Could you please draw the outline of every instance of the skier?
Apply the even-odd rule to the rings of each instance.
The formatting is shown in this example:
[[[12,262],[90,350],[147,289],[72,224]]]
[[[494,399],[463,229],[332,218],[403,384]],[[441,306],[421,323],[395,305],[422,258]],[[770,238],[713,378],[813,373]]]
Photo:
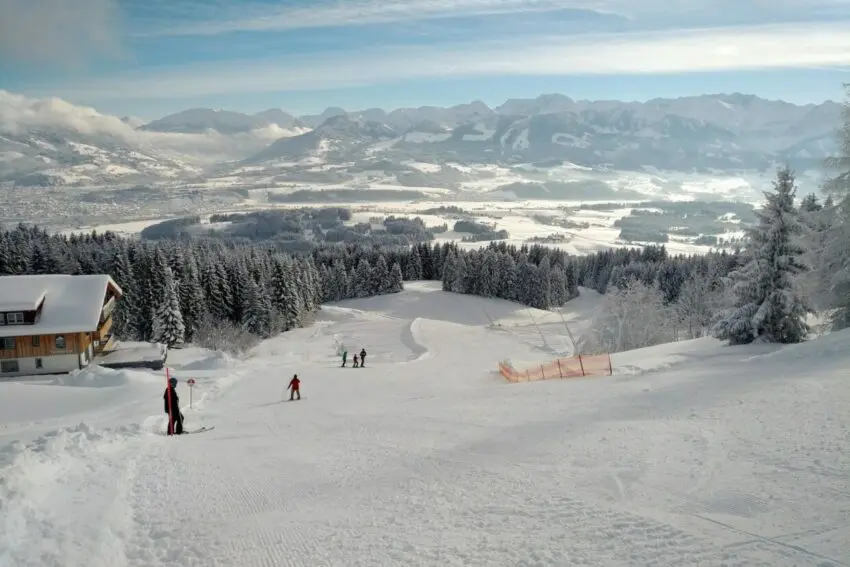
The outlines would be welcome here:
[[[359,359],[357,354],[355,352],[353,360],[353,367],[356,368],[359,366]]]
[[[360,352],[360,365],[361,367],[365,367],[365,362],[366,354],[365,348],[362,348]]]
[[[342,367],[344,367],[346,366],[347,358],[347,350],[343,352],[342,357]]]
[[[297,374],[295,374],[291,380],[287,389],[291,390],[290,399],[292,402],[297,393],[297,399],[299,400],[301,399],[299,387],[300,387],[300,380]]]
[[[180,410],[179,398],[176,392],[177,379],[172,376],[169,380],[169,385],[166,389],[163,396],[165,413],[169,416],[169,420],[167,434],[183,434],[183,416]]]

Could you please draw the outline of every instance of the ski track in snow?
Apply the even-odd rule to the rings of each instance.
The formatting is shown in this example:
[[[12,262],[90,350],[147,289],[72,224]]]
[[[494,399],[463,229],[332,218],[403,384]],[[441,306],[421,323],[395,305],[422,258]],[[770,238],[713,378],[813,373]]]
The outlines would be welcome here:
[[[612,377],[513,385],[505,383],[494,369],[499,358],[545,359],[530,329],[491,329],[458,311],[450,322],[428,319],[453,310],[428,304],[446,296],[414,287],[412,291],[379,299],[349,301],[327,309],[314,327],[291,332],[261,344],[248,362],[214,370],[187,417],[187,428],[216,424],[215,431],[184,437],[162,437],[161,384],[151,383],[149,409],[126,403],[86,414],[86,422],[42,435],[28,446],[13,443],[0,454],[1,567],[314,566],[404,565],[813,566],[850,566],[850,503],[846,371],[848,334],[837,334],[794,347],[757,349],[718,347],[701,340],[618,354],[613,361],[629,373]],[[351,356],[364,345],[369,352],[366,369],[340,368],[337,348],[342,342]],[[285,386],[294,371],[303,379],[301,403],[283,400]],[[493,315],[507,318],[511,303],[492,301]],[[123,421],[114,417],[116,407],[129,408]]]

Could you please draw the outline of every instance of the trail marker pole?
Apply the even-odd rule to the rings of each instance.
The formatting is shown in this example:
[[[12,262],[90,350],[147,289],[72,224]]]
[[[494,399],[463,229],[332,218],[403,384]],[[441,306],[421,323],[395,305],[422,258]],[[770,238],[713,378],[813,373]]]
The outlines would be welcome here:
[[[187,380],[187,385],[189,386],[190,408],[191,409],[192,408],[193,390],[193,386],[195,385],[195,381],[193,378],[189,378],[188,382]]]

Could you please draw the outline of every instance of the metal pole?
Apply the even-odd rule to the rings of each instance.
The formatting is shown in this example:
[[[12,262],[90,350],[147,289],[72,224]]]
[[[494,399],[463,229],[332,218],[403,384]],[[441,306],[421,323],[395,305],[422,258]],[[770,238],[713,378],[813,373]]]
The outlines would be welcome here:
[[[547,341],[546,340],[539,326],[536,322],[531,313],[530,309],[527,309],[527,312],[533,323],[537,329],[540,335],[544,345],[548,350],[550,348]]]
[[[559,309],[558,313],[561,318],[571,342],[573,347],[573,355],[577,354],[578,348],[576,345],[574,338],[561,311]]]

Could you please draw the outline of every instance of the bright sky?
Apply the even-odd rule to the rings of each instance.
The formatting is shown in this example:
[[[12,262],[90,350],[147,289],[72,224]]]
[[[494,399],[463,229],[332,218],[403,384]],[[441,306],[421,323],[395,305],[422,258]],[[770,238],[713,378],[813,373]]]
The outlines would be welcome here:
[[[32,96],[56,96],[106,112],[150,119],[190,107],[210,107],[252,112],[274,107],[298,114],[320,112],[329,105],[348,109],[457,104],[479,99],[495,107],[506,99],[558,92],[577,98],[637,100],[721,92],[742,92],[799,103],[842,99],[842,82],[850,82],[850,0],[113,0],[1,0],[0,5],[0,88]]]

